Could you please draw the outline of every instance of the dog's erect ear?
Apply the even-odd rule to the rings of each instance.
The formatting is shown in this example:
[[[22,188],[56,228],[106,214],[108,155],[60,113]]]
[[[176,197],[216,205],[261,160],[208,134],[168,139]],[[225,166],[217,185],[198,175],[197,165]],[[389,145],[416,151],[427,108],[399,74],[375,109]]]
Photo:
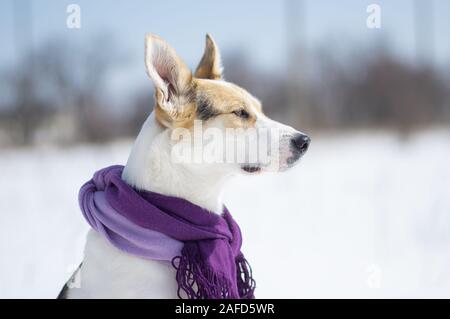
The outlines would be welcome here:
[[[195,77],[200,78],[217,80],[222,78],[222,73],[223,69],[219,50],[215,42],[209,33],[206,36],[206,44],[203,56],[197,68],[195,73]]]
[[[190,70],[177,54],[174,49],[167,44],[163,39],[155,35],[149,34],[146,36],[145,51],[145,60],[147,72],[149,76],[153,81],[155,86],[155,95],[157,104],[170,118],[175,119],[182,112],[182,108],[188,103],[191,95],[192,85],[192,74]]]

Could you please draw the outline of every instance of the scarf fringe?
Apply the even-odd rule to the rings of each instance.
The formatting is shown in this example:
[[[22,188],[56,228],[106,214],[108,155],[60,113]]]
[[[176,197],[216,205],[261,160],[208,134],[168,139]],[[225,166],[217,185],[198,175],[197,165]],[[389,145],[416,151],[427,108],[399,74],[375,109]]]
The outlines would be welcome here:
[[[177,294],[180,299],[183,299],[183,291],[188,299],[254,299],[255,282],[252,276],[252,271],[249,264],[241,253],[236,259],[237,279],[237,287],[233,287],[232,283],[223,276],[215,272],[209,267],[200,262],[196,256],[189,256],[186,250],[183,250],[182,255],[174,257],[172,261],[173,267],[177,270],[176,275],[178,286]]]
[[[237,278],[237,286],[239,295],[241,299],[254,299],[254,291],[256,287],[256,283],[253,277],[252,273],[252,269],[250,265],[241,252],[236,258]]]

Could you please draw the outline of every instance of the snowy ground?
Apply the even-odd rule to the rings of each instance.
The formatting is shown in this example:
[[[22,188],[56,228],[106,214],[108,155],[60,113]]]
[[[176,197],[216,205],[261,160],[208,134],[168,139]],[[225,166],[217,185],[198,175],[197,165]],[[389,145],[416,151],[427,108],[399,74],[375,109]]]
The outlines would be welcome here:
[[[300,166],[284,174],[239,178],[229,185],[226,194],[226,202],[243,229],[247,258],[251,261],[258,286],[256,297],[450,297],[450,130],[422,132],[405,141],[394,135],[369,133],[313,137],[313,144]],[[54,298],[74,267],[81,261],[85,234],[88,228],[78,209],[76,197],[79,186],[90,177],[96,169],[115,163],[125,163],[130,145],[128,141],[100,147],[88,146],[65,149],[45,149],[0,151],[0,165],[2,172],[0,183],[0,297],[33,297]]]

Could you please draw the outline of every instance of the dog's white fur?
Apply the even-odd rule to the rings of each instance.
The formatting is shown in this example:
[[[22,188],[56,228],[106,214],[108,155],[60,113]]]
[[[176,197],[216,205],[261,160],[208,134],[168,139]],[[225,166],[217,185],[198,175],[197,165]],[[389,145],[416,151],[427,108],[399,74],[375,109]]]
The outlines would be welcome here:
[[[184,198],[213,212],[220,213],[222,206],[222,192],[224,185],[230,177],[242,171],[238,164],[204,164],[184,163],[174,164],[171,159],[171,151],[170,130],[162,126],[157,120],[153,111],[144,124],[135,142],[122,176],[125,181],[136,188]],[[124,253],[114,247],[104,238],[91,229],[88,235],[85,250],[85,256],[82,267],[75,274],[79,288],[69,289],[66,298],[177,298],[177,287],[175,279],[175,271],[170,263],[147,260]],[[257,113],[255,128],[270,128],[275,127],[281,130],[283,136],[288,139],[298,132],[292,128],[271,120],[261,113]],[[158,75],[152,74],[152,69],[149,73],[154,80],[158,81],[157,86],[163,85]],[[281,153],[289,154],[289,143],[283,143]],[[221,128],[220,120],[212,120],[208,125]],[[217,81],[220,85],[227,86],[227,82]]]

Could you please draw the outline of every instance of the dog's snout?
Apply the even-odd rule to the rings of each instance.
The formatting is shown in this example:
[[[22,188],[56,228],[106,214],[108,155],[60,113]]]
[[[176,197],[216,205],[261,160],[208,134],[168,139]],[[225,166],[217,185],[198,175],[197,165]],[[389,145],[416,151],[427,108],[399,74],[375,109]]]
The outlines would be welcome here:
[[[304,154],[307,150],[309,146],[310,142],[310,138],[306,135],[302,134],[296,134],[291,140],[291,146],[293,150],[293,151],[297,152],[301,154]]]

